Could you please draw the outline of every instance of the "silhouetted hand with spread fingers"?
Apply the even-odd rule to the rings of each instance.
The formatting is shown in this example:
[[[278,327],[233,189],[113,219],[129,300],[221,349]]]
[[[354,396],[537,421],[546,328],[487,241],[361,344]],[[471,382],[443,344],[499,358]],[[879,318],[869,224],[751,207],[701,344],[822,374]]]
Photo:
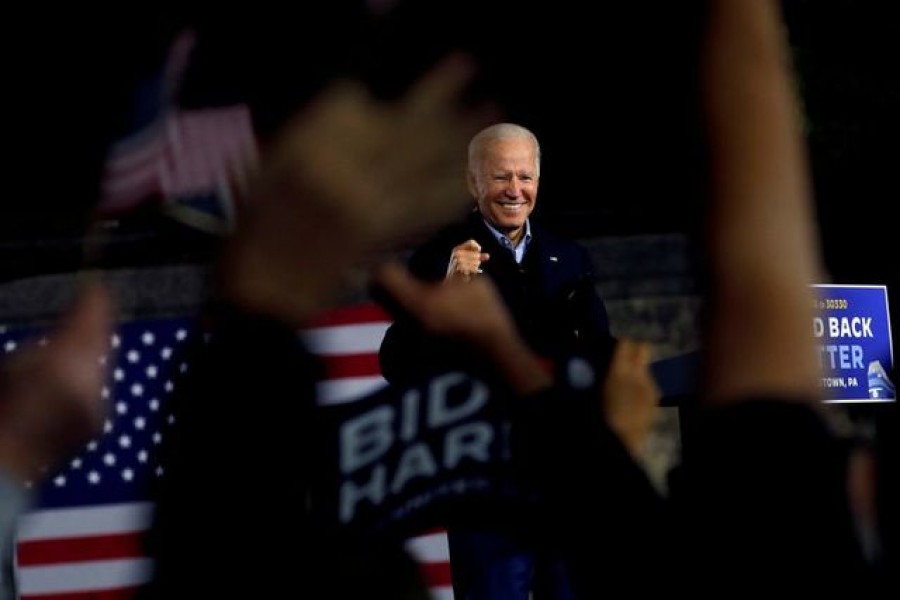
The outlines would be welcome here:
[[[247,211],[224,260],[226,293],[245,306],[297,324],[328,303],[352,268],[372,258],[380,251],[395,248],[461,214],[469,203],[464,185],[465,150],[469,137],[486,121],[486,111],[463,109],[459,99],[473,71],[466,61],[454,56],[441,63],[417,82],[400,101],[386,103],[375,100],[359,82],[344,81],[333,84],[296,115],[262,161],[262,169],[250,192]]]

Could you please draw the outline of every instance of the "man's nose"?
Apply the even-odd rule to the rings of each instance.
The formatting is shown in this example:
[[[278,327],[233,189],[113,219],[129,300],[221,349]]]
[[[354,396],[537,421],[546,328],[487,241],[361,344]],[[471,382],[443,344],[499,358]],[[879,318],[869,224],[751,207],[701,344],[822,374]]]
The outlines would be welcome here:
[[[508,183],[506,187],[506,191],[507,195],[512,196],[518,196],[521,188],[521,184],[517,178],[511,178]]]

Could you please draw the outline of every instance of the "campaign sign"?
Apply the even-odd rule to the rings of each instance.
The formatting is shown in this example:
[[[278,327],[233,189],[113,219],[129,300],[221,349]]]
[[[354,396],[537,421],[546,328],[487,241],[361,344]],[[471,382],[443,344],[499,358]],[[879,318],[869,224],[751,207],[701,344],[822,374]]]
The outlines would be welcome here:
[[[896,400],[895,386],[889,377],[893,367],[892,339],[886,286],[870,285],[813,285],[818,294],[814,302],[813,332],[816,339],[822,371],[821,385],[827,402],[891,402]]]

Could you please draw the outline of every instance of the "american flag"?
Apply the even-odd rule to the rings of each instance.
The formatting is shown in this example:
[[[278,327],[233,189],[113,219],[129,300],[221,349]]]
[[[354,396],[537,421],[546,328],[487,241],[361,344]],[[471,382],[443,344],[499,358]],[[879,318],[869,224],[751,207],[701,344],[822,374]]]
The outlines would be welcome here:
[[[151,524],[152,504],[149,499],[149,489],[153,478],[163,476],[165,467],[160,463],[160,449],[173,417],[167,399],[175,387],[173,374],[188,367],[180,358],[180,351],[193,328],[189,319],[140,320],[121,324],[111,342],[115,364],[109,366],[110,378],[101,393],[109,400],[110,411],[101,436],[91,441],[58,472],[49,474],[38,490],[35,510],[23,516],[19,521],[16,562],[17,588],[21,598],[29,600],[71,599],[90,591],[98,599],[123,597],[152,577],[152,563],[141,553],[141,534]],[[3,347],[12,352],[18,347],[17,332],[6,331]]]
[[[141,537],[151,523],[154,508],[148,489],[154,477],[165,477],[165,465],[160,464],[160,449],[172,420],[170,399],[177,373],[190,367],[181,357],[185,342],[198,331],[192,318],[141,319],[120,324],[113,339],[116,364],[111,366],[111,378],[103,393],[110,396],[112,410],[101,437],[92,441],[59,472],[49,474],[38,491],[38,505],[20,519],[18,531],[16,579],[21,600],[125,600],[133,597],[136,591],[153,577],[153,562],[142,554]],[[299,334],[311,351],[324,359],[328,376],[318,385],[320,403],[350,402],[385,385],[378,368],[377,350],[389,322],[386,314],[373,304],[359,304],[326,313]],[[407,540],[407,550],[416,559],[434,600],[453,600],[446,535],[440,529]],[[0,327],[0,343],[7,353],[16,351],[33,331]]]
[[[190,224],[207,230],[226,231],[232,226],[234,215],[234,191],[240,189],[258,161],[258,152],[250,108],[245,104],[187,109],[177,106],[176,98],[195,43],[195,34],[187,29],[173,41],[167,58],[161,69],[136,90],[133,113],[128,132],[112,144],[108,152],[101,183],[101,196],[97,204],[98,214],[109,216],[128,211],[148,201],[162,202],[165,209]]]

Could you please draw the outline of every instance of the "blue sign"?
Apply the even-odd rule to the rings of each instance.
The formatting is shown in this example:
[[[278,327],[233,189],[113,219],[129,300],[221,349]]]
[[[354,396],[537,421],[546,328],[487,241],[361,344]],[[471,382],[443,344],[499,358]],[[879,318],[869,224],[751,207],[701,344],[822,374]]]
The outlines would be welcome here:
[[[821,384],[826,402],[891,402],[896,400],[895,386],[889,376],[893,368],[892,338],[886,286],[868,285],[823,285],[813,285],[818,294],[814,302],[813,332],[817,342],[822,373]]]

